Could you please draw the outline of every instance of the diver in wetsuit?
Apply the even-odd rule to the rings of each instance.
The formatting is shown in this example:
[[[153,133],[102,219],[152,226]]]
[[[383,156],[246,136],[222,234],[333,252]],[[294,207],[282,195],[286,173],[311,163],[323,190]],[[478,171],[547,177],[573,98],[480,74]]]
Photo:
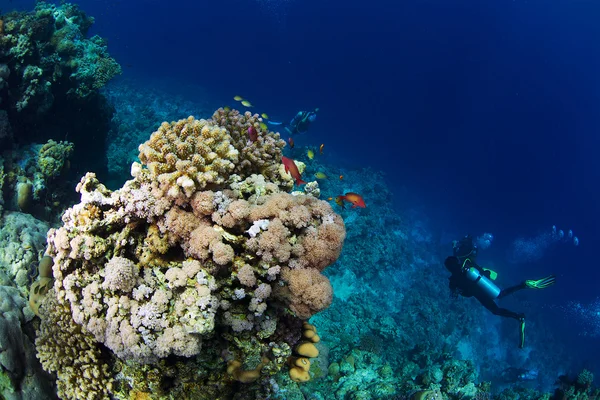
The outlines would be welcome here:
[[[555,284],[555,276],[551,275],[539,280],[527,280],[517,285],[502,290],[493,283],[497,274],[493,271],[483,268],[476,263],[477,246],[473,243],[472,236],[468,235],[459,241],[454,241],[453,256],[446,258],[444,265],[452,274],[449,278],[449,286],[454,295],[460,295],[466,297],[474,297],[493,314],[516,319],[520,322],[520,348],[524,347],[524,337],[525,317],[524,313],[517,313],[498,306],[495,301],[520,290],[529,288],[536,289],[542,289]]]
[[[292,135],[296,134],[305,133],[309,128],[311,123],[315,121],[319,110],[317,107],[314,111],[299,111],[292,119],[284,128]],[[267,123],[270,125],[285,125],[281,122],[268,121]]]

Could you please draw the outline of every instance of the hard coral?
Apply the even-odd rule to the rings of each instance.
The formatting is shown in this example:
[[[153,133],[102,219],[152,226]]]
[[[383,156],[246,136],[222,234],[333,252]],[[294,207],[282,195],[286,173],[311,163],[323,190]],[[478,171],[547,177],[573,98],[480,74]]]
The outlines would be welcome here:
[[[212,119],[213,122],[227,129],[231,138],[231,143],[239,151],[239,161],[236,165],[234,173],[241,176],[246,177],[252,174],[261,174],[269,181],[278,183],[278,170],[282,154],[282,150],[285,145],[285,141],[281,139],[278,133],[271,132],[266,129],[264,124],[261,125],[262,119],[257,114],[253,114],[248,111],[242,113],[236,110],[225,110],[220,108],[213,114]],[[249,127],[254,127],[258,133],[257,141],[250,141],[247,133]]]
[[[149,141],[139,146],[139,157],[143,164],[148,166],[152,178],[158,181],[161,188],[168,197],[175,198],[185,195],[188,199],[197,191],[212,185],[222,185],[232,172],[238,159],[238,152],[230,143],[230,137],[225,129],[209,121],[203,120],[197,120],[192,117],[169,124],[165,122],[153,133]]]

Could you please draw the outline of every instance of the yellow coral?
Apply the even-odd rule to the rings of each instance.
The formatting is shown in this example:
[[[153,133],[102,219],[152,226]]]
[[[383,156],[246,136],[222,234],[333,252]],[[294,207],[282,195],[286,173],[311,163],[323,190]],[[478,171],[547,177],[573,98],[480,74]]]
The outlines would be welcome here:
[[[262,357],[261,361],[256,368],[247,370],[242,370],[242,362],[237,360],[233,360],[229,361],[227,369],[227,373],[233,377],[236,380],[243,383],[250,383],[258,379],[260,375],[262,369],[269,361],[269,359],[265,357]]]
[[[56,297],[54,290],[48,293],[41,309],[42,321],[37,334],[36,345],[37,355],[44,369],[49,372],[54,372],[58,375],[57,385],[59,398],[64,399],[97,398],[108,398],[112,390],[112,380],[108,364],[102,355],[101,351],[92,335],[86,333],[72,319],[70,309],[68,305],[60,303]]]
[[[142,163],[147,165],[153,179],[158,180],[162,189],[169,197],[176,198],[183,194],[188,198],[198,190],[203,189],[211,184],[223,184],[232,172],[238,160],[238,152],[230,143],[230,137],[227,130],[203,119],[198,120],[191,116],[186,119],[170,123],[163,122],[157,131],[152,134],[150,139],[139,147],[139,157]]]

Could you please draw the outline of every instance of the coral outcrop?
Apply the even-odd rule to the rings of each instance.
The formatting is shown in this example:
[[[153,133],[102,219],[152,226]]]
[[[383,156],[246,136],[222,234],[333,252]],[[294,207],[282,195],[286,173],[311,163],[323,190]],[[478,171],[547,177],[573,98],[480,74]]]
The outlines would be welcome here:
[[[169,356],[181,357],[193,363],[202,358],[211,359],[200,366],[214,377],[243,376],[242,371],[262,371],[260,376],[273,375],[283,366],[298,340],[301,321],[328,307],[332,299],[332,288],[322,271],[339,257],[345,236],[344,223],[328,203],[304,194],[290,194],[284,191],[288,184],[278,173],[280,146],[278,135],[263,131],[256,142],[246,142],[242,132],[232,133],[239,120],[242,131],[248,123],[256,123],[257,116],[219,110],[215,115],[232,115],[225,127],[212,120],[189,119],[162,125],[140,149],[141,164],[133,163],[132,178],[120,190],[110,191],[89,172],[77,186],[82,201],[65,212],[62,226],[48,232],[48,254],[54,258],[53,275],[58,305],[70,310],[71,317],[83,334],[106,346],[118,360],[136,365],[158,365]],[[227,360],[231,371],[227,374]]]
[[[105,169],[105,141],[112,110],[99,90],[110,80],[121,72],[121,66],[108,54],[106,41],[98,36],[88,37],[88,32],[94,21],[76,5],[62,2],[58,5],[39,1],[32,12],[11,12],[0,16],[2,25],[0,36],[0,101],[3,109],[0,113],[0,145],[3,150],[28,146],[34,143],[44,143],[49,139],[69,139],[79,151],[72,160],[102,175]],[[60,162],[53,165],[40,166],[45,172],[45,177],[56,177],[61,167]],[[49,161],[56,160],[53,149],[44,148],[49,151]]]

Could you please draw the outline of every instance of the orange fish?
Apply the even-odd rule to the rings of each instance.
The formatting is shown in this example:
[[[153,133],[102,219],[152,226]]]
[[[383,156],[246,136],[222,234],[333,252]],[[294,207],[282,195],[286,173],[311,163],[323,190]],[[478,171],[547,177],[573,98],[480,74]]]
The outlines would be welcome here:
[[[289,143],[291,149],[295,148],[294,147],[294,142],[293,138],[289,137],[288,139],[288,143]]]
[[[321,144],[319,148],[319,152],[321,156],[323,154],[324,144]]]
[[[307,183],[301,179],[301,176],[297,166],[293,160],[284,156],[282,156],[282,162],[284,166],[286,172],[290,173],[290,174],[296,181],[296,185],[300,185],[305,184]]]
[[[332,201],[333,199],[334,198],[330,197],[329,196],[328,201]]]
[[[361,195],[351,192],[349,192],[345,194],[346,195],[336,197],[336,203],[342,207],[343,208],[344,208],[343,204],[343,200],[347,201],[353,204],[352,208],[360,207],[362,208],[366,208],[366,205]]]
[[[339,178],[341,180],[343,180],[344,176],[342,175],[340,175]]]

